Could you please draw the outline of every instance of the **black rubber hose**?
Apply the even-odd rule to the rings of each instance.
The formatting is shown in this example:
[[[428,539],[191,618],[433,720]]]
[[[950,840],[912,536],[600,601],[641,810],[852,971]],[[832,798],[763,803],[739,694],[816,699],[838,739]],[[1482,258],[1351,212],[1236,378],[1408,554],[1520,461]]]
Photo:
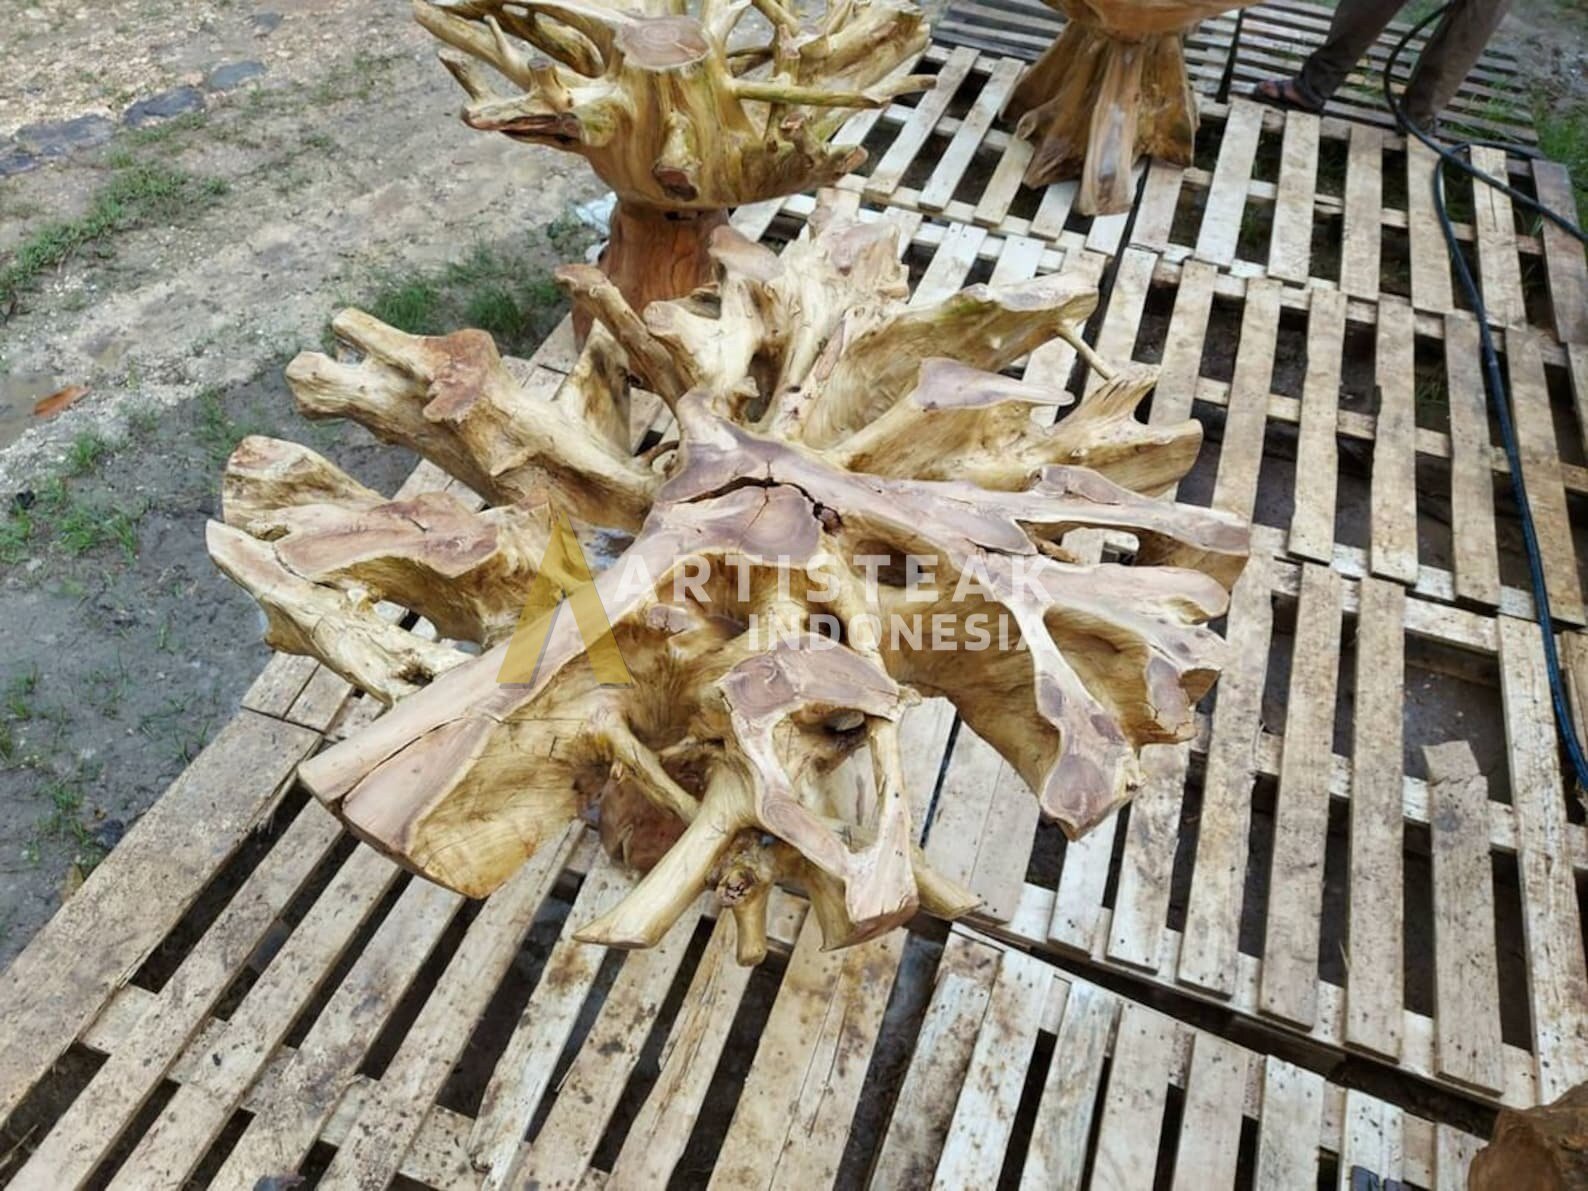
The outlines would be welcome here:
[[[1396,63],[1411,39],[1452,7],[1448,2],[1408,30],[1396,44],[1383,70],[1384,98],[1400,128],[1436,153],[1438,160],[1431,179],[1435,207],[1457,277],[1477,318],[1486,390],[1499,427],[1508,464],[1511,489],[1518,510],[1529,569],[1535,609],[1542,634],[1548,682],[1556,723],[1579,787],[1588,791],[1588,763],[1569,710],[1557,648],[1541,554],[1526,488],[1509,399],[1482,297],[1458,240],[1445,203],[1444,166],[1454,166],[1477,182],[1496,188],[1587,244],[1588,236],[1570,220],[1463,159],[1474,144],[1482,143],[1513,153],[1537,156],[1518,147],[1488,142],[1456,142],[1450,147],[1440,144],[1408,118],[1391,85]]]

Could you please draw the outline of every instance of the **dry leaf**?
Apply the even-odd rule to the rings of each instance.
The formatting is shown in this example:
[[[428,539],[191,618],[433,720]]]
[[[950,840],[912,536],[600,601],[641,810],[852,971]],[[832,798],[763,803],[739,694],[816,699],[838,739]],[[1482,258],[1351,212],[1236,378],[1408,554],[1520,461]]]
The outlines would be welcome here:
[[[72,405],[89,391],[86,385],[69,385],[39,400],[34,407],[34,415],[42,418],[56,415]]]

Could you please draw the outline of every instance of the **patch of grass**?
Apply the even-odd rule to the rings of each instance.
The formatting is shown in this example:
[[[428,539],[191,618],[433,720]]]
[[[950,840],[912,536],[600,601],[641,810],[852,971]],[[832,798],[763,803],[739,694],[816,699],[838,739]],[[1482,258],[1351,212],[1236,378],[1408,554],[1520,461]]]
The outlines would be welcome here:
[[[1541,88],[1534,95],[1534,118],[1539,140],[1538,147],[1545,156],[1566,166],[1570,173],[1574,187],[1579,227],[1588,216],[1588,102],[1553,96]]]
[[[203,748],[209,737],[211,720],[208,716],[198,717],[192,716],[188,699],[171,698],[167,700],[160,710],[142,716],[138,725],[138,732],[152,743],[166,748],[173,759],[185,765],[193,760]]]
[[[128,417],[128,426],[133,434],[141,438],[151,437],[159,427],[161,419],[159,411],[151,407],[146,407],[133,411]]]
[[[139,507],[132,510],[105,507],[85,501],[73,501],[66,509],[64,514],[54,526],[56,542],[68,555],[78,556],[100,547],[113,545],[119,547],[128,561],[136,559],[138,544],[138,523],[147,508]]]
[[[14,764],[19,754],[19,745],[13,730],[8,722],[0,721],[0,763],[8,767]]]
[[[33,702],[40,678],[40,672],[36,664],[9,680],[0,696],[0,707],[11,721],[25,722],[34,718],[36,711]]]
[[[123,658],[118,652],[114,666],[94,670],[87,675],[87,687],[83,697],[89,706],[108,718],[118,718],[124,696],[130,682],[130,676]]]
[[[373,297],[361,304],[377,318],[411,334],[440,335],[468,326],[489,332],[504,355],[531,353],[566,310],[566,300],[549,273],[529,251],[501,250],[483,244],[474,246],[464,257],[442,268],[411,275],[386,275]],[[568,217],[549,226],[543,233],[548,242],[553,242],[559,257],[579,256],[593,237],[583,225]]]
[[[414,334],[440,334],[438,312],[443,303],[438,287],[425,280],[411,280],[404,282],[393,282],[380,292],[371,304],[370,313],[379,320]]]
[[[119,139],[128,145],[143,146],[161,144],[186,133],[204,128],[208,121],[208,112],[185,113],[142,128],[126,130]]]
[[[227,411],[222,390],[212,386],[202,390],[194,400],[197,413],[194,435],[200,446],[205,450],[211,464],[217,467],[223,465],[244,437],[266,432],[266,428],[235,418]]]
[[[114,168],[108,181],[100,188],[81,217],[46,223],[25,239],[0,270],[0,308],[8,305],[44,273],[60,266],[85,246],[106,240],[115,234],[153,223],[175,223],[210,204],[227,189],[222,179],[196,177],[165,165],[120,159],[127,163]]]
[[[137,558],[139,526],[150,505],[145,501],[109,501],[76,493],[70,481],[92,471],[110,448],[108,441],[96,434],[83,434],[75,440],[61,471],[40,481],[34,489],[17,497],[0,521],[0,565],[16,565],[31,552],[50,546],[73,558],[103,547],[117,547],[129,562]]]
[[[338,64],[310,90],[310,100],[323,106],[344,98],[368,98],[384,80],[390,66],[400,55],[375,55],[360,50],[347,62]]]
[[[51,810],[36,823],[35,843],[48,840],[66,844],[76,848],[75,861],[86,873],[103,858],[104,851],[83,816],[84,796],[84,783],[94,777],[94,773],[80,769],[69,777],[54,776],[45,782],[42,792],[50,804]]]
[[[81,476],[94,470],[100,461],[111,449],[111,442],[96,431],[88,430],[79,433],[73,440],[68,450],[65,464],[68,476]]]
[[[0,564],[15,565],[24,557],[35,533],[35,522],[26,509],[12,508],[0,521]]]

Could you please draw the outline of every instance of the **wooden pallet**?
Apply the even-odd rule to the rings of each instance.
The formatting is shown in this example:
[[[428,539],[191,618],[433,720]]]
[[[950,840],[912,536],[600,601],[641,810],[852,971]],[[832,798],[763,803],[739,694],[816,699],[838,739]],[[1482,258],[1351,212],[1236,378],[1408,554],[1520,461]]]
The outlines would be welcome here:
[[[1455,1189],[1480,1140],[1192,1028],[961,928],[943,944],[903,932],[846,952],[826,953],[800,899],[780,897],[771,916],[772,957],[754,972],[735,965],[732,926],[708,918],[705,897],[655,951],[619,953],[575,943],[570,932],[630,886],[578,825],[486,902],[475,907],[352,844],[317,803],[277,802],[273,827],[203,882],[230,895],[204,915],[159,919],[173,933],[124,987],[74,995],[80,1021],[39,1015],[29,1068],[6,1066],[3,1092],[23,1118],[48,1102],[9,1174],[10,1187],[207,1185],[238,1188],[304,1168],[324,1187],[383,1188],[394,1176],[427,1188],[661,1186],[669,1180],[720,1187],[863,1185],[881,1188],[988,1186],[1008,1162],[1036,1186],[1078,1186],[1094,1115],[1100,1119],[1091,1185],[1139,1186],[1135,1172],[1168,1153],[1181,1187],[1233,1187],[1243,1129],[1263,1186],[1311,1185],[1321,1164]],[[244,743],[268,753],[283,723],[245,712],[184,780],[219,801],[231,796]],[[119,849],[74,899],[105,929],[148,930],[155,918],[119,894],[148,864]],[[112,974],[118,965],[90,952],[77,969]],[[39,939],[54,956],[63,942],[58,918]],[[127,839],[135,849],[153,843],[141,825]],[[1020,1106],[1027,1087],[1044,1089],[1029,1110]],[[27,1012],[10,985],[4,1007]]]
[[[0,1100],[22,1185],[60,1186],[115,1164],[126,1186],[307,1168],[339,1185],[380,1186],[394,1172],[431,1187],[499,1186],[532,1175],[550,1185],[649,1185],[665,1174],[724,1185],[859,1181],[870,1145],[881,1144],[873,1186],[963,1185],[965,1172],[1036,1171],[1089,1152],[1093,1186],[1152,1153],[1182,1186],[1225,1183],[1231,1148],[1197,1149],[1222,1134],[1285,1187],[1321,1163],[1345,1182],[1354,1166],[1428,1187],[1458,1186],[1475,1139],[1170,1020],[1042,962],[956,929],[945,948],[919,933],[824,957],[790,897],[775,916],[775,957],[760,975],[739,972],[705,907],[661,949],[624,958],[571,944],[561,920],[585,921],[626,882],[573,833],[482,908],[400,875],[288,787],[295,763],[375,714],[342,680],[305,659],[275,658],[241,712],[0,979]],[[1323,285],[1288,285],[1175,251],[1131,246],[1152,207],[1115,221],[1077,219],[1062,187],[1020,193],[1021,146],[991,126],[997,91],[1014,73],[997,60],[933,47],[924,67],[964,72],[935,111],[926,97],[855,116],[845,134],[874,150],[867,170],[843,181],[854,210],[901,225],[917,303],[977,282],[1080,269],[1108,289],[1093,335],[1105,357],[1162,360],[1154,420],[1200,415],[1215,429],[1182,496],[1259,512],[1276,475],[1301,516],[1288,529],[1258,525],[1259,554],[1227,622],[1235,657],[1190,746],[1152,754],[1147,788],[1127,812],[1063,852],[1016,776],[937,699],[910,710],[902,727],[919,823],[938,774],[944,791],[926,843],[934,862],[987,898],[983,927],[1031,949],[1219,1006],[1323,1071],[1351,1053],[1483,1103],[1533,1103],[1588,1075],[1588,1000],[1575,881],[1588,866],[1588,838],[1557,767],[1529,598],[1498,560],[1497,461],[1451,371],[1449,429],[1407,423],[1404,392],[1365,410],[1270,384],[1287,327],[1350,363],[1351,334],[1438,361],[1468,354],[1471,319]],[[1522,383],[1518,402],[1561,605],[1567,605],[1568,532],[1588,487],[1578,448],[1588,376],[1577,338],[1519,327],[1501,336],[1524,380],[1540,372],[1556,397]],[[1374,476],[1365,538],[1335,535],[1344,483],[1300,482],[1263,452],[1293,430],[1311,459],[1368,451]],[[1405,523],[1443,466],[1460,549],[1449,560]],[[814,200],[799,196],[738,212],[741,229],[775,241],[797,235]],[[565,324],[518,373],[549,399],[575,359]],[[1021,362],[1024,376],[1081,391],[1091,382],[1063,344]],[[1588,704],[1588,636],[1563,637],[1578,715]],[[1484,779],[1419,748],[1472,735]],[[1216,315],[1241,331],[1230,366],[1202,357]],[[1432,913],[1437,929],[1401,977],[1402,930]],[[1403,909],[1339,925],[1340,887],[1362,904]],[[1411,705],[1440,730],[1393,731]],[[1097,1135],[1091,1152],[1031,1141]],[[1010,1035],[1035,1041],[1010,1064]],[[422,467],[414,487],[446,482]]]
[[[1405,304],[1359,302],[1231,276],[1194,261],[1178,268],[1142,249],[1120,256],[1095,341],[1104,357],[1159,361],[1164,371],[1150,417],[1170,421],[1194,412],[1224,427],[1179,496],[1253,514],[1275,459],[1264,447],[1279,429],[1297,428],[1307,460],[1373,445],[1365,544],[1338,543],[1323,467],[1281,469],[1298,514],[1287,529],[1257,524],[1259,553],[1228,626],[1238,669],[1225,675],[1197,741],[1155,780],[1133,833],[1131,811],[1065,851],[1061,868],[1043,871],[1035,804],[1019,778],[939,700],[912,711],[905,723],[911,754],[944,774],[927,851],[939,869],[970,884],[988,903],[985,920],[1030,946],[1063,948],[1107,967],[1215,1001],[1264,1024],[1300,1033],[1341,1057],[1353,1049],[1491,1103],[1530,1104],[1588,1076],[1588,996],[1572,872],[1588,871],[1588,844],[1560,772],[1529,595],[1496,579],[1491,598],[1474,598],[1475,552],[1457,555],[1459,577],[1411,548],[1412,567],[1392,570],[1390,544],[1405,538],[1409,511],[1434,498],[1413,454],[1446,460],[1457,481],[1486,460],[1492,489],[1500,461],[1449,435],[1402,424],[1387,449],[1377,419],[1315,397],[1269,393],[1281,311],[1306,311],[1339,333],[1359,320],[1372,338],[1452,326],[1438,358],[1475,356],[1471,319],[1419,320]],[[1421,873],[1429,863],[1499,871],[1488,897],[1525,928],[1529,943],[1501,986],[1492,922],[1478,914],[1459,936],[1446,931],[1418,951],[1422,984],[1464,1011],[1447,1023],[1428,1006],[1407,1007],[1400,978],[1361,983],[1401,969],[1402,920],[1355,941],[1343,960],[1357,987],[1317,975],[1325,934],[1323,872],[1311,861],[1329,855],[1334,866],[1387,885],[1354,891],[1389,907],[1405,867]],[[974,279],[1020,277],[1058,267],[1104,272],[1110,262],[1081,246],[1066,250],[892,210],[870,214],[907,223],[920,291],[935,297]],[[1488,834],[1436,839],[1423,748],[1476,733],[1494,801],[1480,803]],[[1205,340],[1213,302],[1229,300],[1241,333],[1232,382],[1201,375]],[[1130,939],[1112,950],[1111,924],[1128,847],[1131,861],[1155,881]],[[1180,973],[1180,928],[1167,925],[1172,885],[1215,939],[1192,979]],[[1240,949],[1243,916],[1260,952],[1267,937],[1297,934],[1281,991],[1262,997],[1264,964]],[[1296,857],[1248,850],[1254,789]],[[1067,351],[1028,360],[1025,377],[1084,388]],[[1588,693],[1588,636],[1571,632],[1561,642],[1582,690]],[[1553,451],[1530,459],[1536,518],[1547,528],[1543,483]],[[1519,420],[1548,423],[1543,391],[1520,389]],[[1340,850],[1341,827],[1382,820],[1387,834],[1362,833],[1361,851]],[[1245,890],[1267,876],[1293,900],[1246,903]],[[1477,996],[1450,987],[1475,965],[1497,974]],[[1455,491],[1457,540],[1470,545],[1477,516]],[[1498,1033],[1502,996],[1509,1014],[1535,1026],[1507,1044]],[[1557,614],[1576,615],[1564,586],[1554,593]],[[809,210],[808,198],[782,204],[785,221]],[[1419,726],[1409,737],[1389,730],[1410,713]],[[1575,556],[1550,573],[1577,579]],[[1558,473],[1579,485],[1588,475],[1562,464]],[[1339,383],[1325,373],[1317,391],[1330,396]],[[1153,328],[1143,323],[1150,299],[1160,313]],[[1340,944],[1338,912],[1328,937]]]
[[[1400,298],[1420,313],[1443,315],[1466,308],[1435,213],[1430,185],[1435,159],[1423,146],[1364,124],[1275,110],[1238,97],[1226,105],[1203,100],[1197,166],[1184,170],[1157,162],[1148,172],[1130,242],[1163,253],[1170,261],[1201,260],[1243,277],[1270,277],[1305,288],[1337,288],[1354,299]],[[1516,208],[1505,194],[1458,179],[1452,170],[1447,195],[1457,234],[1495,328],[1531,322],[1565,344],[1588,344],[1588,268],[1582,244]],[[1507,158],[1496,149],[1473,149],[1473,162],[1575,219],[1575,203],[1564,169],[1556,163]]]
[[[1431,605],[1380,579],[1351,580],[1323,567],[1258,559],[1238,588],[1227,625],[1234,658],[1192,745],[1151,750],[1145,787],[1126,813],[1065,848],[1045,827],[1024,881],[1005,831],[1001,864],[974,867],[970,880],[1011,939],[1064,951],[1307,1038],[1340,1056],[1353,1050],[1486,1101],[1525,1105],[1553,1098],[1588,1076],[1588,997],[1575,875],[1588,871],[1588,838],[1563,784],[1536,626],[1509,617],[1489,618]],[[974,763],[962,738],[945,778],[945,805],[975,799]],[[1427,761],[1422,750],[1471,736],[1484,766],[1442,753]],[[1024,814],[983,798],[984,815],[995,822]],[[1497,956],[1497,915],[1501,939],[1522,944]],[[1579,636],[1572,647],[1579,669],[1588,655]]]
[[[1448,1126],[1433,1124],[1362,1092],[1350,1091],[1272,1055],[1263,1056],[1117,995],[1017,950],[1001,950],[971,930],[955,929],[942,952],[933,993],[869,1184],[874,1187],[989,1187],[1008,1171],[1026,1188],[1171,1186],[1179,1191],[1238,1186],[1273,1188],[1356,1187],[1361,1174],[1428,1188],[1463,1188],[1477,1139]]]
[[[1346,575],[1391,578],[1422,598],[1521,617],[1535,615],[1508,490],[1507,462],[1486,414],[1477,365],[1477,323],[1467,314],[1424,315],[1392,297],[1363,302],[1330,289],[1299,290],[1266,278],[1240,278],[1193,259],[1177,266],[1168,255],[1133,246],[1112,261],[1076,236],[1063,247],[889,207],[889,217],[908,223],[918,272],[939,295],[972,281],[1013,280],[1070,267],[1113,278],[1097,341],[1106,358],[1156,363],[1161,369],[1152,415],[1170,420],[1194,414],[1210,426],[1209,439],[1183,498],[1224,507],[1255,519],[1258,542],[1281,558],[1330,564]],[[1513,412],[1524,443],[1528,491],[1544,555],[1553,616],[1564,625],[1584,624],[1582,559],[1588,532],[1588,469],[1580,461],[1588,447],[1588,349],[1555,343],[1548,334],[1519,325],[1498,334],[1513,388]],[[798,196],[757,211],[755,224],[770,226],[775,206],[788,235],[814,203]],[[1207,349],[1213,337],[1240,343],[1222,356]],[[1071,380],[1061,368],[1049,367],[1043,379]]]
[[[1186,56],[1194,87],[1205,95],[1220,97],[1227,75],[1232,93],[1246,93],[1261,79],[1293,75],[1309,53],[1323,42],[1333,14],[1331,8],[1298,0],[1282,0],[1246,9],[1238,27],[1233,14],[1205,21],[1187,35]],[[934,38],[947,45],[969,47],[1033,61],[1049,46],[1064,24],[1062,14],[1038,0],[953,0],[934,27]],[[1507,49],[1489,46],[1447,110],[1446,125],[1453,133],[1526,145],[1536,144],[1520,63]],[[1382,74],[1394,45],[1409,26],[1396,20],[1388,28],[1336,94],[1329,107],[1331,115],[1388,129],[1395,125],[1382,96]],[[1397,65],[1396,80],[1403,86],[1425,40],[1421,36],[1410,44]]]

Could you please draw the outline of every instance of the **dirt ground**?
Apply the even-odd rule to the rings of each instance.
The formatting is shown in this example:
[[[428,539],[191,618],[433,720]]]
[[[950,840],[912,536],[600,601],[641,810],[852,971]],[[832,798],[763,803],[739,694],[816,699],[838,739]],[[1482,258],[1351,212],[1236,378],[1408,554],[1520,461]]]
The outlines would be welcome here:
[[[208,563],[202,527],[217,512],[220,465],[243,433],[264,432],[308,442],[378,489],[394,490],[414,461],[352,426],[310,425],[294,414],[280,371],[297,350],[320,347],[329,315],[347,303],[467,309],[477,322],[517,320],[532,343],[560,312],[544,270],[583,248],[565,236],[569,207],[602,189],[579,161],[462,129],[457,89],[404,7],[270,0],[274,7],[144,0],[91,9],[46,2],[8,23],[10,69],[0,84],[0,524],[0,921],[0,964],[6,963],[223,722],[266,659],[258,609]],[[5,274],[49,227],[80,228],[103,208],[107,188],[130,215],[6,297]],[[121,113],[152,96],[164,110],[192,105],[197,94],[203,107],[132,129]],[[71,384],[88,390],[68,410],[46,421],[33,417],[34,402]],[[252,76],[222,92],[205,88],[218,79]]]
[[[413,462],[353,427],[309,426],[294,414],[279,373],[296,351],[321,345],[328,316],[343,304],[384,305],[512,328],[527,342],[558,313],[543,270],[583,247],[568,231],[570,207],[602,190],[579,160],[467,131],[455,120],[460,95],[404,7],[334,0],[122,0],[91,7],[41,0],[7,19],[7,71],[0,78],[0,630],[0,965],[5,964],[230,714],[267,657],[256,607],[212,568],[203,550],[203,523],[217,511],[220,464],[241,435],[261,431],[310,442],[377,489],[394,489]],[[1509,26],[1570,91],[1585,86],[1582,19],[1548,0],[1520,4]],[[40,420],[34,403],[71,385],[84,390],[63,413]]]

